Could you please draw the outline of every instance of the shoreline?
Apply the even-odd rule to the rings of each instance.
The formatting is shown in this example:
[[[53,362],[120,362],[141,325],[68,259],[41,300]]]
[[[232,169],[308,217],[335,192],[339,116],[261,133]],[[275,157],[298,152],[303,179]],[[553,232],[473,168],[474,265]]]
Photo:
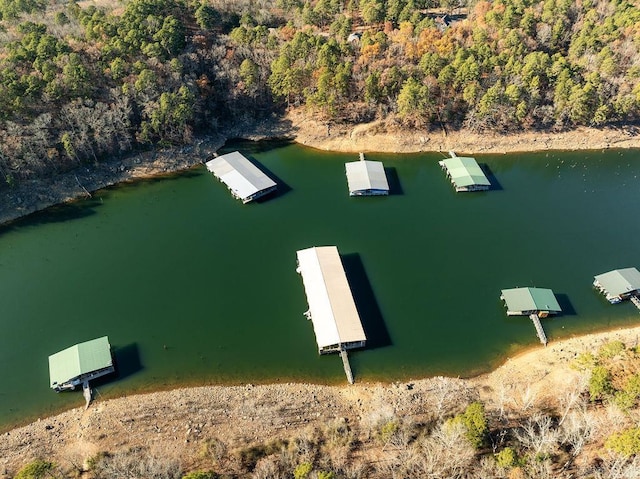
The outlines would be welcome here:
[[[570,366],[572,362],[581,352],[594,351],[609,341],[620,340],[628,347],[639,344],[640,325],[631,327],[573,337],[519,352],[492,371],[469,379],[438,377],[387,383],[380,382],[331,385],[301,383],[192,386],[94,401],[88,409],[77,407],[1,433],[0,454],[0,479],[9,478],[24,464],[39,457],[63,463],[73,458],[81,463],[101,452],[144,448],[150,451],[173,450],[188,463],[197,463],[198,446],[212,437],[223,437],[232,446],[240,446],[279,437],[289,437],[342,418],[355,422],[370,421],[382,414],[422,419],[436,391],[448,390],[451,397],[477,397],[490,408],[498,408],[505,397],[514,403],[526,397],[540,406],[556,408],[563,393],[578,384],[583,384],[581,373]]]
[[[542,132],[527,132],[505,135],[490,133],[474,133],[462,130],[445,133],[438,131],[411,131],[378,121],[351,126],[331,125],[308,118],[303,112],[292,111],[282,119],[267,121],[246,128],[236,127],[220,134],[198,139],[193,144],[175,148],[163,149],[131,154],[113,161],[81,166],[73,170],[47,178],[22,181],[18,186],[0,191],[0,226],[4,226],[24,217],[51,207],[89,197],[96,191],[121,183],[138,181],[178,173],[203,163],[230,140],[241,139],[256,141],[287,139],[308,147],[326,151],[351,152],[410,153],[455,151],[466,154],[502,154],[522,152],[591,150],[640,148],[640,127],[632,126],[599,129],[583,128],[560,133]]]

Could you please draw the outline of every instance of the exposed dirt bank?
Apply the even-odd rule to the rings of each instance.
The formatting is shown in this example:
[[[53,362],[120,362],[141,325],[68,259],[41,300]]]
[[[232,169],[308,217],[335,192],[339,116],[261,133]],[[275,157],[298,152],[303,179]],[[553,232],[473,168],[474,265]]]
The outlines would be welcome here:
[[[223,440],[226,445],[229,457],[234,457],[234,451],[262,442],[303,435],[312,428],[321,428],[338,419],[362,426],[395,416],[418,422],[448,413],[471,398],[480,398],[489,410],[497,411],[505,404],[515,407],[554,408],[565,392],[575,388],[576,383],[582,380],[580,373],[571,367],[572,360],[583,351],[594,351],[610,340],[621,340],[628,346],[636,345],[640,336],[640,327],[595,334],[561,341],[529,351],[511,359],[493,372],[473,379],[432,378],[398,384],[361,384],[338,386],[299,384],[224,387],[212,386],[180,389],[95,402],[86,410],[80,407],[8,432],[0,437],[0,479],[9,478],[23,465],[36,458],[53,460],[65,468],[79,467],[100,451],[114,452],[142,447],[151,454],[178,456],[185,468],[202,467],[202,451],[206,441],[213,438]],[[223,470],[233,465],[220,463],[218,469]],[[84,401],[78,392],[78,404]]]
[[[228,138],[245,138],[254,140],[274,138],[286,138],[317,149],[347,152],[371,151],[392,152],[454,151],[470,154],[549,150],[567,150],[621,148],[640,148],[640,128],[634,126],[616,129],[597,129],[581,128],[573,131],[554,134],[529,132],[509,135],[481,134],[464,131],[453,132],[408,130],[380,121],[352,126],[338,125],[317,121],[298,111],[292,111],[285,118],[254,125],[238,125],[217,136],[199,140],[192,145],[180,148],[160,149],[94,165],[86,166],[49,178],[22,182],[18,187],[0,190],[0,225],[51,206],[86,197],[92,192],[118,183],[167,174],[186,169],[203,162],[222,146]]]

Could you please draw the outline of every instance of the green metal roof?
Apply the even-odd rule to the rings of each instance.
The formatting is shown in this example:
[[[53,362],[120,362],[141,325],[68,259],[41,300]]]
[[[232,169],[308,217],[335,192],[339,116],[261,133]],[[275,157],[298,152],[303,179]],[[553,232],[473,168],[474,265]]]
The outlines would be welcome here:
[[[474,185],[479,185],[490,186],[491,184],[474,158],[468,157],[454,157],[443,160],[442,161],[453,181],[457,187],[466,187]]]
[[[502,297],[506,303],[508,311],[518,312],[537,311],[561,312],[561,309],[552,290],[541,288],[533,288],[528,287],[524,288],[517,288],[502,290]]]
[[[106,336],[78,344],[49,356],[49,366],[51,387],[62,384],[81,375],[85,374],[112,366],[112,359],[108,337]]]
[[[635,291],[640,289],[640,272],[635,268],[626,268],[612,271],[595,276],[595,278],[603,289],[609,294],[613,296],[617,296]]]

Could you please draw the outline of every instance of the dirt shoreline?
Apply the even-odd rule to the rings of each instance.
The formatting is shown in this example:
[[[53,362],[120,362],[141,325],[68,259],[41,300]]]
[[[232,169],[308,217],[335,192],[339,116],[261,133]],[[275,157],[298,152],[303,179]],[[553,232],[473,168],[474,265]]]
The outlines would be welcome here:
[[[364,424],[374,422],[382,417],[400,417],[420,421],[434,412],[434,404],[448,397],[450,403],[457,404],[460,397],[475,397],[484,402],[488,410],[497,410],[505,400],[514,403],[528,401],[540,408],[555,408],[563,393],[582,381],[581,373],[572,367],[572,360],[585,351],[595,352],[606,342],[620,340],[630,347],[637,345],[640,337],[640,326],[586,335],[550,343],[549,347],[539,347],[513,357],[492,372],[470,379],[436,377],[389,384],[357,382],[353,385],[333,386],[306,384],[288,384],[192,387],[104,400],[98,399],[87,409],[79,407],[4,433],[0,437],[0,479],[8,479],[23,465],[37,458],[52,460],[65,467],[78,466],[102,451],[113,452],[143,447],[151,454],[163,454],[170,450],[188,468],[201,467],[203,443],[211,438],[223,438],[230,452],[263,441],[303,434],[311,428],[324,426],[338,419],[354,424]]]
[[[600,129],[583,128],[561,133],[533,132],[505,135],[459,131],[448,132],[407,130],[379,121],[351,126],[329,124],[311,119],[302,112],[291,112],[283,118],[255,125],[230,129],[220,134],[197,140],[194,144],[178,148],[161,149],[131,155],[111,161],[86,166],[48,178],[22,182],[18,186],[0,191],[0,225],[4,225],[35,212],[57,205],[88,197],[93,192],[113,185],[175,173],[203,163],[230,139],[237,138],[260,140],[284,138],[310,147],[329,151],[410,153],[454,150],[465,154],[496,154],[552,150],[586,150],[614,148],[640,148],[640,127],[634,126]]]

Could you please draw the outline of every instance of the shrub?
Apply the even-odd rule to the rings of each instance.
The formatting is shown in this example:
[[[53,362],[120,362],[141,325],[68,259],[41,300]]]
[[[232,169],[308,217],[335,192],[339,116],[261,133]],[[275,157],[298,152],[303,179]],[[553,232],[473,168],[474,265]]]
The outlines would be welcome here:
[[[212,471],[193,471],[183,476],[182,479],[215,479],[217,478],[217,474],[216,474]]]
[[[399,429],[399,425],[397,421],[392,419],[385,422],[381,424],[376,432],[376,437],[382,444],[386,444],[390,442],[394,435]]]
[[[305,462],[300,464],[295,468],[294,473],[294,479],[306,479],[309,475],[311,472],[313,468],[312,464],[307,462]]]
[[[640,453],[640,427],[634,427],[612,435],[605,441],[605,448],[615,452],[625,457],[630,457],[633,455]]]
[[[54,467],[54,463],[46,461],[40,460],[36,460],[24,466],[16,475],[13,479],[40,479],[45,477],[50,474]]]
[[[512,447],[506,447],[495,455],[496,462],[500,467],[507,468],[512,468],[518,464],[518,458],[516,453]]]
[[[626,348],[624,343],[621,341],[612,341],[605,344],[600,348],[598,352],[598,357],[606,359],[610,359],[624,352]]]
[[[611,381],[611,375],[608,369],[603,366],[597,366],[593,368],[589,382],[589,390],[591,402],[599,399],[603,399],[607,396],[613,393],[614,390]]]
[[[593,354],[588,352],[584,352],[577,357],[572,363],[572,368],[579,370],[592,370],[597,364],[597,360]]]
[[[464,426],[465,430],[465,435],[473,447],[477,448],[481,447],[484,441],[487,430],[487,421],[484,412],[484,407],[480,402],[475,402],[470,404],[463,413],[456,416],[450,420],[450,424],[460,424]]]

